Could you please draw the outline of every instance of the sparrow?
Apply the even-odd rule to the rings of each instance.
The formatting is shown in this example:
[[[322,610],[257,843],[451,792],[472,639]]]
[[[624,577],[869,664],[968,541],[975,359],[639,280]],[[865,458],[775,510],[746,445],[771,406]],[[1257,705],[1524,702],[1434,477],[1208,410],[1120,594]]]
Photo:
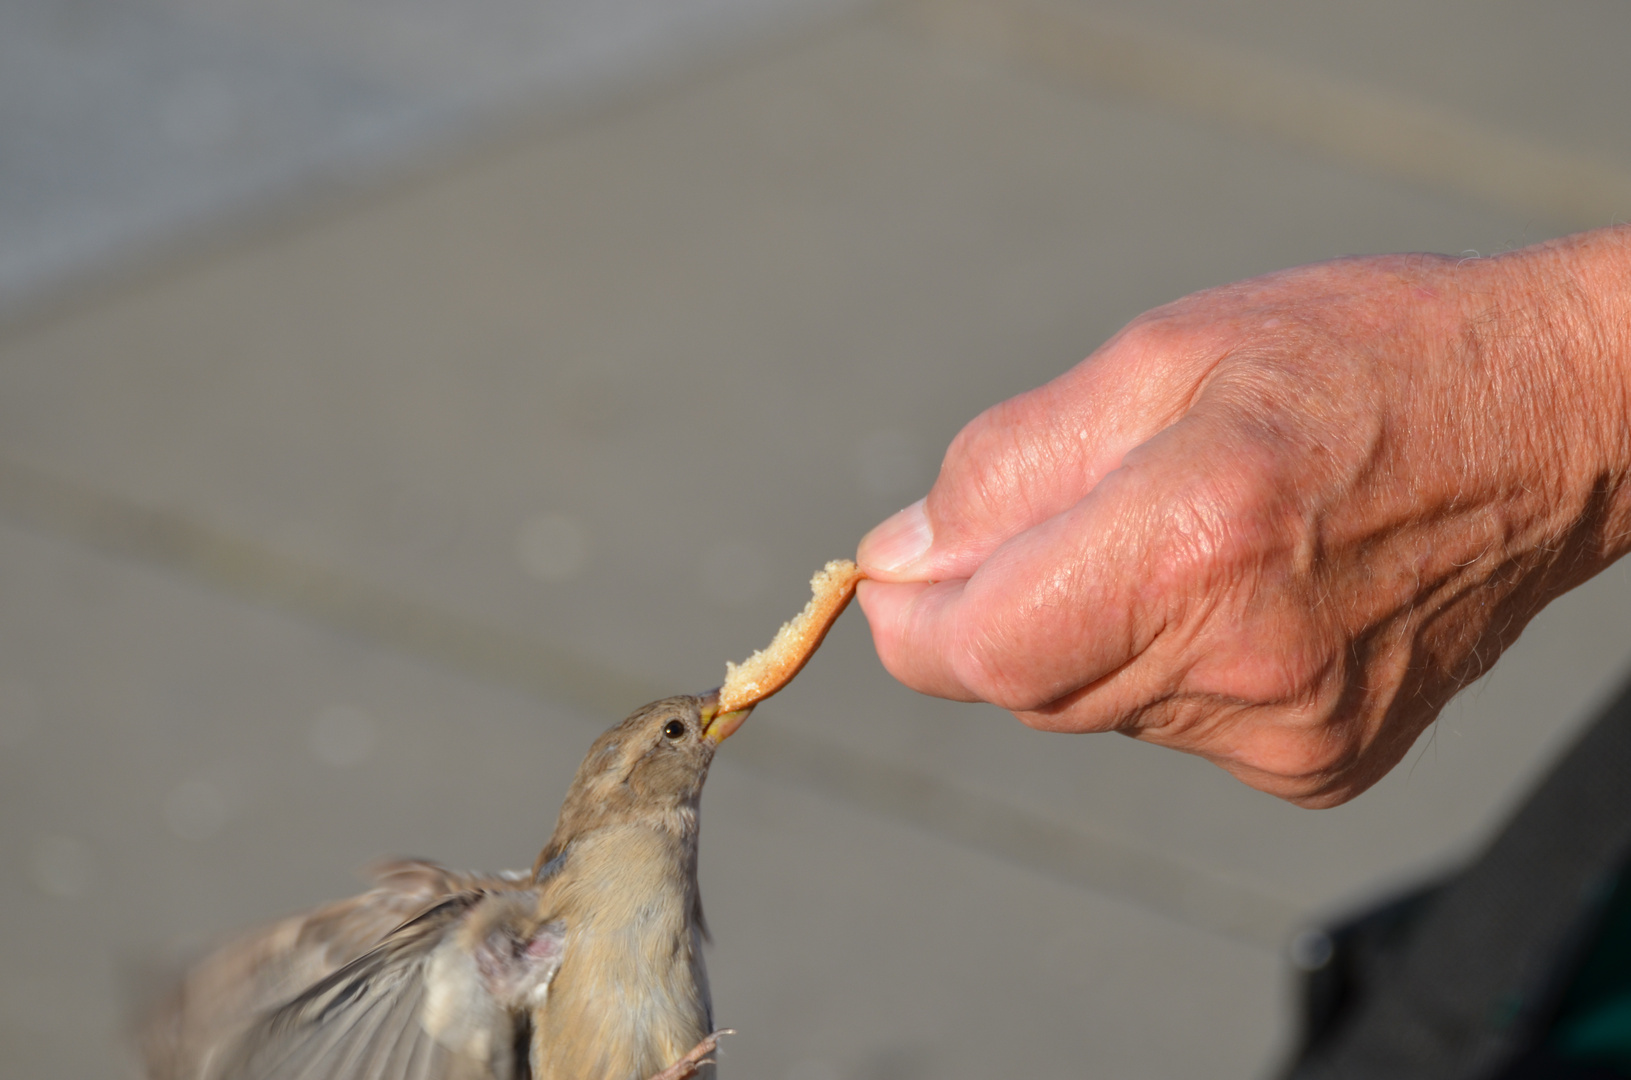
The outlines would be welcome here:
[[[739,728],[753,706],[723,711],[715,694],[666,698],[643,707],[596,739],[574,777],[550,840],[529,871],[467,874],[424,861],[397,861],[380,867],[372,890],[274,924],[220,950],[193,969],[149,1023],[142,1037],[150,1080],[681,1080],[714,1076],[715,1021],[701,948],[707,934],[697,882],[699,799],[716,747]]]

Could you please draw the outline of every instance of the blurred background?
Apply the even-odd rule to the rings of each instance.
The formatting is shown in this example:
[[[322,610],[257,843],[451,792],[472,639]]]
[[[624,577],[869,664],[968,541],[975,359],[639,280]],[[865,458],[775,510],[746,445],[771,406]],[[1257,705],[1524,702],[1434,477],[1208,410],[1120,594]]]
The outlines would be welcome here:
[[[1311,259],[1394,250],[1489,253],[1631,216],[1630,6],[1597,0],[461,0],[0,0],[0,860],[0,1076],[134,1076],[127,1035],[137,1004],[172,967],[230,929],[355,890],[363,864],[399,852],[484,869],[527,865],[546,838],[567,779],[595,732],[653,696],[708,688],[803,603],[809,573],[928,486],[947,440],[982,407],[1054,376],[1142,310],[1196,289]],[[1469,853],[1550,761],[1626,667],[1627,572],[1614,569],[1545,612],[1491,676],[1461,696],[1386,782],[1342,809],[1303,812],[1246,789],[1203,763],[1120,738],[1041,736],[993,710],[918,699],[881,672],[858,614],[843,620],[814,664],[724,749],[709,786],[702,860],[718,1017],[742,1032],[725,1047],[723,1076],[764,1080],[1262,1077],[1290,1032],[1288,937]]]

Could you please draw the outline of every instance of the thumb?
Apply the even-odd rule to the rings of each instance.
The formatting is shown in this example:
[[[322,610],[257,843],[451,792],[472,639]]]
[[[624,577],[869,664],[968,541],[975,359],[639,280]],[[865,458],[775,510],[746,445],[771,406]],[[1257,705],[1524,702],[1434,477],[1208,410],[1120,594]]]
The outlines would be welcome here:
[[[1122,667],[1148,645],[1151,635],[1141,573],[1150,530],[1160,524],[1148,505],[1150,488],[1117,472],[1077,503],[1001,544],[968,578],[936,581],[864,581],[858,595],[882,663],[899,681],[921,692],[954,700],[990,702],[1014,711],[1037,710]],[[910,508],[877,530],[882,551],[914,527],[917,510]]]
[[[1064,730],[1105,730],[1134,722],[1144,707],[1172,689],[1186,666],[1188,630],[1176,633],[1157,657],[1146,655],[1164,631],[1188,625],[1190,616],[1204,616],[1220,585],[1246,573],[1245,560],[1264,518],[1243,486],[1253,473],[1250,452],[1229,451],[1214,422],[1193,415],[1152,439],[1078,501],[999,545],[967,578],[936,581],[868,581],[859,595],[882,663],[897,679],[919,691],[956,700],[982,700],[1022,714],[1060,713],[1025,717],[1027,723]]]

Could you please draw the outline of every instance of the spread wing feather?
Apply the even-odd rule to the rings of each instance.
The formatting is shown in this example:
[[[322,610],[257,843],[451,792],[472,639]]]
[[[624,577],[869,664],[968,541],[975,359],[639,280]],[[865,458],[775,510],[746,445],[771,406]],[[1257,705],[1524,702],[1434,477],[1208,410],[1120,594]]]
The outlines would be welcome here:
[[[461,875],[427,863],[398,863],[385,867],[371,892],[280,923],[214,954],[195,970],[145,1033],[152,1080],[280,1080],[284,1078],[410,1080],[435,1077],[505,1080],[514,1074],[515,1025],[528,1006],[540,1003],[560,959],[564,929],[557,924],[536,926],[537,891],[525,877]]]
[[[234,1051],[221,1075],[246,1080],[288,1080],[334,1076],[370,1080],[386,1077],[395,1059],[417,1060],[426,1074],[509,1077],[514,1070],[458,1071],[452,1055],[423,1024],[427,954],[423,941],[390,944],[360,958],[250,1028]]]
[[[462,894],[448,899],[394,932],[381,944],[252,1025],[228,1059],[222,1076],[243,1080],[401,1080],[392,1063],[404,1055],[428,1075],[455,1080],[511,1080],[521,1071],[515,1056],[531,1049],[517,1044],[528,1010],[541,1003],[561,959],[565,930],[559,923],[537,924],[537,893],[527,890]]]

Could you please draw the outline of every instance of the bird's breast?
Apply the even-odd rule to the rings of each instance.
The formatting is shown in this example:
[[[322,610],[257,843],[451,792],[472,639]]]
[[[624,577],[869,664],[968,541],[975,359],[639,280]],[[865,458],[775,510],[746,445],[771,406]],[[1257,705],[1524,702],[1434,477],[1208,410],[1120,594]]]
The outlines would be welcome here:
[[[641,1080],[677,1060],[711,1029],[711,1006],[701,952],[701,929],[696,922],[695,848],[674,845],[672,837],[644,828],[623,828],[576,845],[546,901],[555,903],[568,928],[562,963],[550,987],[548,999],[535,1015],[534,1058],[538,1080]]]

